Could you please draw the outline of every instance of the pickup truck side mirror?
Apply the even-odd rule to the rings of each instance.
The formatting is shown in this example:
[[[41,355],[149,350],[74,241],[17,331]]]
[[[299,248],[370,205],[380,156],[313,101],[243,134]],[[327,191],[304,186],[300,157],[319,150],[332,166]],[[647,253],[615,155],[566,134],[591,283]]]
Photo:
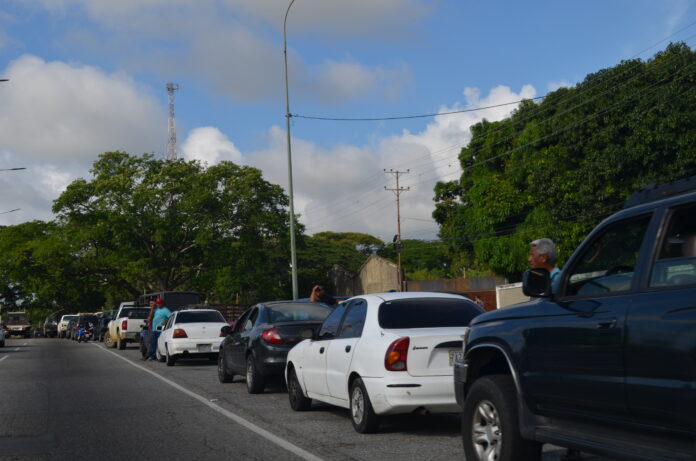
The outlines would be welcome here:
[[[543,268],[533,268],[535,269],[530,269],[524,272],[523,277],[522,291],[526,296],[535,297],[548,298],[552,296],[551,289],[551,284],[550,275],[547,269]]]
[[[221,336],[227,336],[231,334],[232,330],[233,329],[229,326],[223,326],[221,329]]]

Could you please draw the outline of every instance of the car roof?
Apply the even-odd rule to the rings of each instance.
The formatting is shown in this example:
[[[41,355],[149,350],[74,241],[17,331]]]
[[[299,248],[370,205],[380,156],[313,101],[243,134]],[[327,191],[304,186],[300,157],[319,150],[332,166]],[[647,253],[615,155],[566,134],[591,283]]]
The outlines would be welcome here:
[[[370,297],[376,297],[380,298],[384,301],[388,301],[401,299],[424,298],[443,298],[460,299],[470,301],[467,297],[463,295],[440,292],[386,292],[384,293],[373,293],[354,296],[359,298]]]

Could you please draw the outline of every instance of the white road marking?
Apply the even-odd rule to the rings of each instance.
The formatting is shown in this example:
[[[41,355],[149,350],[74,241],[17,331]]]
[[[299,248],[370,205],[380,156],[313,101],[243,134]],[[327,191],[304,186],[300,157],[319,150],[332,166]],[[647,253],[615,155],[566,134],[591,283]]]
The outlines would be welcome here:
[[[18,347],[14,349],[14,351],[18,351],[21,349]]]
[[[10,356],[5,356],[1,358],[0,357],[0,362],[1,362],[9,357]]]
[[[90,343],[95,346],[123,360],[133,366],[151,375],[200,402],[231,420],[288,451],[307,461],[324,461],[315,455],[268,431],[256,425],[236,414],[225,409],[205,398],[164,377],[149,369],[137,364],[126,358],[95,343]]]
[[[29,343],[23,343],[22,346],[25,346]]]

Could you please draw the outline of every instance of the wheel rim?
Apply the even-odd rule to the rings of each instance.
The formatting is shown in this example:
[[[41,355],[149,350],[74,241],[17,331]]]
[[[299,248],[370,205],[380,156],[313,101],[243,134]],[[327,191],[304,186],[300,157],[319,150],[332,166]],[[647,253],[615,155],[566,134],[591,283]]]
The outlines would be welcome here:
[[[362,390],[359,386],[356,386],[353,391],[351,398],[351,413],[354,420],[356,424],[360,424],[362,422],[364,414],[364,407],[365,403],[364,396]]]
[[[502,431],[500,425],[500,420],[498,412],[495,406],[489,401],[484,400],[479,403],[474,412],[472,430],[472,438],[478,459],[482,461],[492,461],[497,460],[500,454],[502,439]]]
[[[251,360],[247,358],[247,363],[246,376],[247,384],[249,388],[253,387],[253,364]]]

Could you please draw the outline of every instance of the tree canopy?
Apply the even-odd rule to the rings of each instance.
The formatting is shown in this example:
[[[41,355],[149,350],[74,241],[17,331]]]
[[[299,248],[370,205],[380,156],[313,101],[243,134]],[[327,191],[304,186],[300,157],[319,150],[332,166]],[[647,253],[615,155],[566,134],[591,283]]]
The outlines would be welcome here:
[[[493,123],[484,121],[472,127],[472,141],[461,152],[459,158],[463,172],[459,180],[437,184],[435,188],[435,209],[433,216],[440,225],[440,237],[446,242],[455,266],[491,271],[515,280],[527,266],[526,257],[529,241],[548,236],[559,245],[561,263],[593,227],[602,219],[618,209],[631,193],[648,184],[666,182],[696,173],[696,95],[693,89],[696,78],[696,54],[685,44],[673,44],[647,61],[629,60],[587,76],[584,81],[572,88],[562,88],[549,94],[540,102],[524,101],[509,119]]]

